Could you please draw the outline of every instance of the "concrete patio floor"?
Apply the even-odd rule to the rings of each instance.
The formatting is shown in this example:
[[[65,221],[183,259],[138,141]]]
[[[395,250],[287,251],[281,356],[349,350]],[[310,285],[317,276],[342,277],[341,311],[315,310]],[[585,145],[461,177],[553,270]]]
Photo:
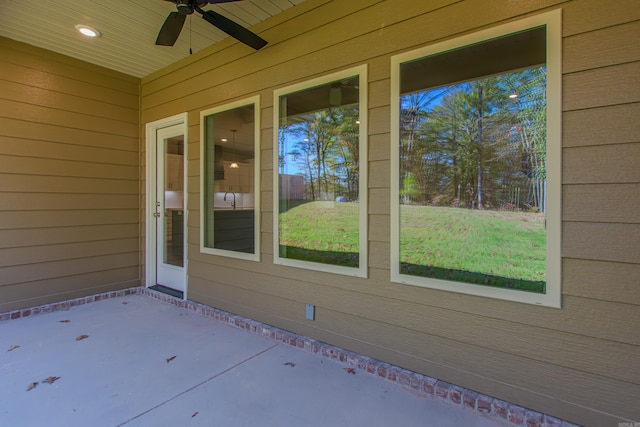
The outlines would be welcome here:
[[[221,322],[143,295],[129,295],[74,307],[66,311],[57,311],[0,323],[0,426],[11,426],[237,426],[439,426],[505,426],[501,422],[439,399],[426,398],[396,384],[359,371],[349,371],[345,364],[229,326]]]

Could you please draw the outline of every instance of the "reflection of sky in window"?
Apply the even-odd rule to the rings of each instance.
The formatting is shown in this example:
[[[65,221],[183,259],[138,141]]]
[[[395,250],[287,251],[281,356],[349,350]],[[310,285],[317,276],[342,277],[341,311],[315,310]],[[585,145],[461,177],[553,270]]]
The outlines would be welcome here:
[[[298,166],[295,155],[290,154],[297,143],[305,140],[293,132],[286,131],[290,128],[280,128],[279,133],[279,174],[288,174],[292,175],[303,174]]]
[[[442,104],[445,97],[459,91],[470,93],[472,89],[472,82],[479,81],[488,80],[488,78],[479,78],[479,79],[412,92],[401,96],[400,101],[400,107],[403,114],[410,114],[411,110],[423,112],[429,112]],[[531,74],[537,70],[542,70],[546,73],[546,65],[523,69],[500,74],[499,75],[516,78],[510,83],[514,86],[509,89],[503,86],[502,88],[512,101],[513,110],[522,109],[535,103],[535,98],[545,97],[546,84],[535,84],[535,77]]]
[[[401,96],[401,110],[408,110],[412,108],[412,99],[417,99],[419,102],[419,109],[423,111],[428,111],[442,104],[443,98],[452,91],[466,84],[462,84],[458,85],[453,85],[416,92]]]

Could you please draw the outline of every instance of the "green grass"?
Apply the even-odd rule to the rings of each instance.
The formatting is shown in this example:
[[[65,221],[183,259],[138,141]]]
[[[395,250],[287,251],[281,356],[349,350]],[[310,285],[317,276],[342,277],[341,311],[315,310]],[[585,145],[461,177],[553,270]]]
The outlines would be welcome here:
[[[546,237],[543,215],[513,212],[484,211],[437,207],[413,206],[401,206],[400,252],[401,272],[407,274],[538,292],[545,292],[546,247]]]
[[[344,202],[316,201],[290,205],[285,212],[281,205],[279,218],[280,248],[280,256],[288,258],[352,267],[357,267],[359,263],[359,205],[355,203]]]
[[[423,206],[401,206],[400,247],[400,272],[405,274],[543,293],[545,289],[546,249],[546,233],[544,227],[544,215],[531,213],[487,211]],[[357,267],[359,258],[359,204],[316,201],[312,202],[300,202],[280,207],[280,257],[344,266]]]

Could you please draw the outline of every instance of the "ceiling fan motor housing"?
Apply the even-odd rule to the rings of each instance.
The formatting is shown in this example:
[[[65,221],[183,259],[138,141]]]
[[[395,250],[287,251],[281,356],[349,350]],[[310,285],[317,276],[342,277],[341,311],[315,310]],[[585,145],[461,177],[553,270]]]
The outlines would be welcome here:
[[[192,4],[192,1],[188,0],[177,0],[176,3],[176,7],[178,11],[179,12],[184,15],[189,15],[193,14],[194,10],[194,8]]]

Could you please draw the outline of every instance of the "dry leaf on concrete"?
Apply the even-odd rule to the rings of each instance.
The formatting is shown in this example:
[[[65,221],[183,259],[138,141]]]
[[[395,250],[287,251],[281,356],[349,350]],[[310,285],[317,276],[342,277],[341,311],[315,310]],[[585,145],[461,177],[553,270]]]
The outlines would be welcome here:
[[[47,378],[41,381],[44,383],[52,384],[60,378],[59,376],[51,376]]]
[[[20,346],[18,345],[13,345],[6,351],[12,351],[18,348],[20,348]]]
[[[70,323],[70,320],[64,319],[66,320],[60,320],[59,323]]]
[[[198,412],[194,412],[191,417],[193,418],[194,417],[198,415],[200,413]]]
[[[76,341],[80,341],[85,339],[89,337],[88,335],[84,334],[83,334],[76,337]]]
[[[295,367],[296,364],[292,362],[287,362],[282,365],[288,366]]]
[[[37,387],[38,383],[39,382],[34,382],[30,384],[29,385],[27,389],[27,391],[30,391]]]
[[[177,356],[172,356],[166,359],[167,364],[168,363],[169,363],[174,360]]]
[[[344,368],[344,369],[347,373],[355,375],[356,374],[356,370],[353,368]]]

